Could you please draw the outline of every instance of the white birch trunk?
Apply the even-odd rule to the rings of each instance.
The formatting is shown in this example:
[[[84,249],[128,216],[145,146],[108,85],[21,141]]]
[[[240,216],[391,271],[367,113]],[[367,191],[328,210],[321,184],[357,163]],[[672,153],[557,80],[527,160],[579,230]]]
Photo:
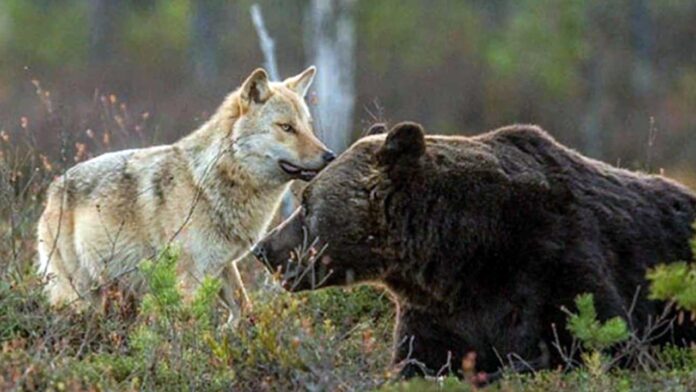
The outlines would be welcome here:
[[[353,120],[355,93],[354,73],[355,69],[355,31],[353,19],[353,11],[355,0],[310,0],[306,18],[305,44],[310,63],[316,65],[318,70],[314,85],[317,96],[318,104],[314,108],[314,116],[318,135],[331,149],[339,153],[346,149],[350,143],[353,131]]]

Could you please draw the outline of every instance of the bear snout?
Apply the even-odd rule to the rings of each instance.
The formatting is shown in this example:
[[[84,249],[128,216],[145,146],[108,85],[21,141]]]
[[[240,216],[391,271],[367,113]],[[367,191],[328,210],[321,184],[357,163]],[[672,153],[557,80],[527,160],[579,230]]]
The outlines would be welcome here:
[[[291,252],[303,243],[305,233],[301,208],[294,212],[291,216],[270,232],[253,247],[251,253],[273,273],[279,266],[283,267],[291,256]]]
[[[251,249],[251,253],[260,261],[264,261],[262,260],[267,257],[265,248],[262,243],[258,243]]]

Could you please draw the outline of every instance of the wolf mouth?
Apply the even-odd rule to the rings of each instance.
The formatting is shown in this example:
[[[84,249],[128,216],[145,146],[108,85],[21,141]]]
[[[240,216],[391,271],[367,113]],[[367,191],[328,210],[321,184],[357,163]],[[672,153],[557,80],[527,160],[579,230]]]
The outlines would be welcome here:
[[[300,167],[285,160],[280,160],[279,165],[282,170],[291,176],[297,178],[308,181],[315,177],[319,170],[315,169],[309,169]]]

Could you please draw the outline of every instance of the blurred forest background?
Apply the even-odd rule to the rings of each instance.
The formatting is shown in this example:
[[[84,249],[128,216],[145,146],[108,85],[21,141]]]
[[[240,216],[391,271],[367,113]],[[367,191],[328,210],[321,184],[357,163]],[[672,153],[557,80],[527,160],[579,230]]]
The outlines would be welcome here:
[[[371,390],[382,385],[388,390],[477,390],[466,381],[440,380],[431,385],[415,380],[412,389],[388,386],[395,376],[389,368],[394,310],[385,292],[367,286],[299,294],[286,294],[255,261],[240,263],[256,307],[237,330],[221,327],[227,314],[213,304],[215,289],[203,290],[205,305],[184,306],[175,294],[174,261],[152,264],[166,268],[150,275],[150,293],[160,305],[137,308],[108,285],[100,311],[79,313],[50,308],[43,294],[45,279],[34,273],[36,225],[48,184],[68,167],[109,150],[172,142],[197,128],[253,69],[264,65],[274,78],[286,78],[315,63],[319,72],[308,98],[319,136],[340,153],[374,121],[419,121],[432,133],[472,135],[515,122],[540,124],[559,140],[585,154],[626,168],[665,173],[696,188],[696,0],[58,0],[0,0],[0,390]],[[507,374],[497,390],[696,390],[696,350],[649,351],[646,340],[634,338],[612,359],[594,350],[584,366],[539,373],[531,378]],[[628,351],[651,363],[625,372],[614,367],[625,361]],[[461,362],[462,375],[474,377],[472,361]],[[689,284],[671,278],[670,283],[688,292]],[[263,18],[252,18],[256,8]]]
[[[696,0],[476,0],[468,1],[358,0],[259,0],[267,32],[273,38],[280,77],[291,76],[310,64],[318,64],[319,75],[310,101],[319,112],[318,133],[337,150],[343,149],[376,119],[395,122],[407,119],[422,122],[430,132],[471,135],[514,122],[538,123],[562,142],[590,156],[628,168],[655,171],[664,169],[667,175],[695,184],[696,138]],[[250,13],[253,0],[1,0],[0,5],[0,129],[8,139],[30,127],[42,151],[52,157],[83,144],[92,155],[110,149],[173,141],[196,128],[233,88],[265,61]]]

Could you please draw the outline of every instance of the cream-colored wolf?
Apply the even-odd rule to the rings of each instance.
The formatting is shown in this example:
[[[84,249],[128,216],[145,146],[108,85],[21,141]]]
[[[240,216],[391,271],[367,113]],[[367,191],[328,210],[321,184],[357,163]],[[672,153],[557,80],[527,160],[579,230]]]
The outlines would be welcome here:
[[[117,279],[124,280],[144,258],[152,257],[167,245],[173,244],[181,250],[177,270],[180,286],[185,296],[190,296],[205,276],[221,277],[223,285],[222,295],[235,317],[239,309],[238,295],[248,301],[235,262],[243,256],[265,231],[292,179],[309,180],[335,156],[313,133],[311,115],[303,99],[315,75],[315,68],[311,67],[300,74],[281,82],[270,82],[264,69],[255,70],[235,92],[230,94],[212,117],[196,131],[174,144],[109,153],[76,165],[50,185],[46,208],[38,223],[38,270],[49,278],[46,288],[51,304],[68,303],[81,307],[100,298],[100,288]],[[128,280],[135,288],[138,274]]]

